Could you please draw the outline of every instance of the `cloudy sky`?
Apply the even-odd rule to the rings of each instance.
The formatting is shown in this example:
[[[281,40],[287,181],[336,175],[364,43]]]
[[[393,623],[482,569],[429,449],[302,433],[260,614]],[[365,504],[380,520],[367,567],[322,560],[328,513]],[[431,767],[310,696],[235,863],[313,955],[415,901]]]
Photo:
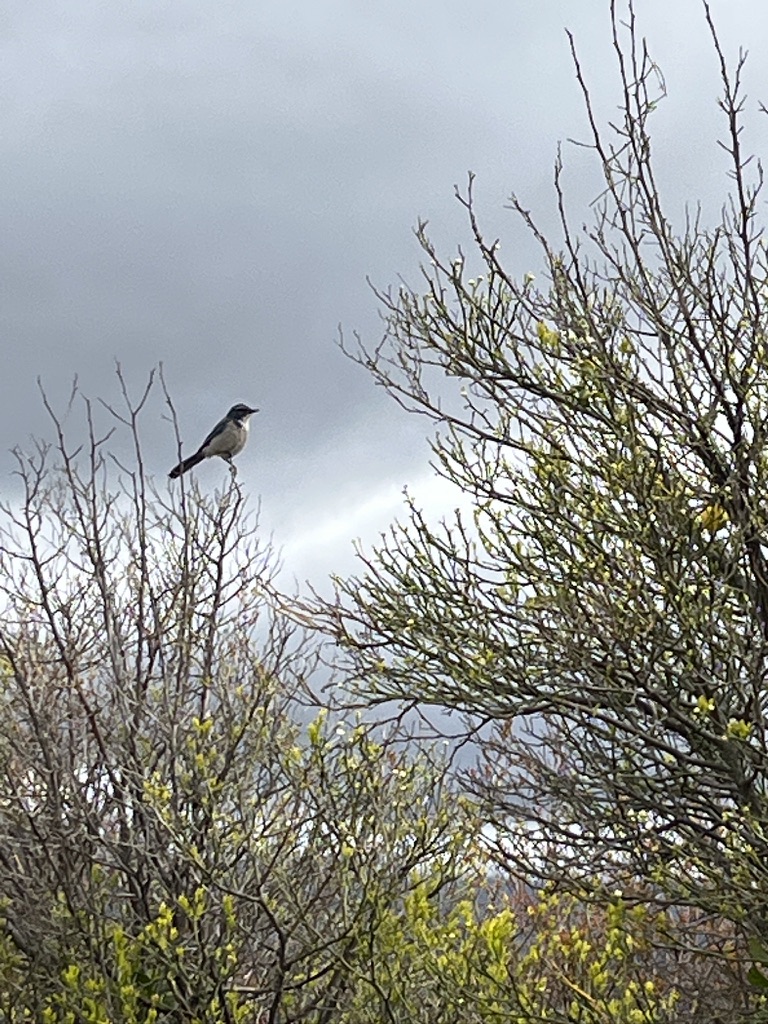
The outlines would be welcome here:
[[[251,443],[240,459],[240,480],[261,498],[263,523],[284,553],[286,571],[300,580],[351,567],[351,539],[371,540],[399,511],[404,484],[436,515],[456,502],[428,471],[427,421],[401,413],[335,345],[338,325],[376,341],[381,329],[366,275],[384,287],[400,276],[416,281],[419,254],[410,229],[422,216],[445,253],[467,236],[452,190],[473,170],[488,234],[502,235],[509,264],[516,271],[537,270],[535,251],[502,207],[512,189],[548,224],[552,215],[551,170],[558,141],[587,135],[563,29],[572,29],[602,114],[610,117],[618,100],[610,49],[608,0],[398,0],[370,4],[357,0],[68,0],[6,0],[0,19],[0,238],[2,373],[0,377],[0,447],[3,451],[47,429],[35,389],[39,374],[54,398],[62,398],[76,373],[88,394],[115,398],[114,363],[118,359],[137,386],[160,360],[192,448],[235,400],[259,405]],[[717,147],[716,68],[698,0],[637,0],[641,25],[666,76],[669,96],[657,115],[656,155],[673,214],[688,200],[716,210],[728,185]],[[729,58],[744,44],[752,54],[746,78],[751,108],[768,99],[768,5],[762,0],[711,0]],[[587,153],[567,149],[568,184],[577,220],[584,216],[596,182]],[[174,440],[157,407],[152,470],[163,476],[174,460]],[[752,116],[750,147],[765,154],[767,120]],[[220,462],[199,469],[200,483],[221,484],[227,469]]]

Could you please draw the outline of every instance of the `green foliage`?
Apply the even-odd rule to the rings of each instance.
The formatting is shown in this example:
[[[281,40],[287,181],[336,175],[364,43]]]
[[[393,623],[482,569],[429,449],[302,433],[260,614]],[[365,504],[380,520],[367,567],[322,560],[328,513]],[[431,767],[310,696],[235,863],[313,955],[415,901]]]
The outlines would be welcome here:
[[[434,526],[411,504],[406,523],[393,527],[355,577],[338,581],[337,601],[325,608],[326,622],[348,654],[348,667],[374,697],[440,705],[495,725],[482,740],[481,767],[467,779],[495,827],[485,838],[495,858],[523,875],[534,858],[541,875],[578,894],[601,880],[603,902],[613,890],[637,889],[731,923],[742,963],[747,957],[737,931],[768,939],[765,892],[768,885],[768,555],[766,548],[768,473],[768,244],[761,219],[763,181],[743,149],[742,58],[731,73],[705,5],[722,79],[725,140],[734,188],[714,225],[690,216],[678,231],[665,210],[652,159],[651,117],[664,88],[629,9],[627,20],[611,5],[622,92],[622,117],[602,130],[574,48],[575,70],[589,111],[590,141],[605,185],[581,233],[572,229],[560,162],[555,172],[561,236],[552,242],[516,196],[510,202],[528,236],[539,245],[545,274],[514,276],[480,227],[471,186],[459,197],[468,214],[475,250],[454,260],[439,255],[422,225],[418,233],[425,255],[422,285],[379,294],[388,326],[384,342],[354,355],[403,406],[431,417],[439,427],[432,447],[439,471],[462,490],[473,512]]]
[[[768,991],[768,978],[762,969],[763,966],[768,966],[768,949],[759,941],[753,938],[748,945],[750,955],[754,962],[750,968],[748,974],[748,979],[750,983],[763,992]]]
[[[127,409],[111,418],[129,432],[136,463],[113,476],[91,404],[85,402],[88,459],[77,442],[71,449],[55,416],[57,446],[17,456],[23,498],[0,511],[0,554],[4,607],[0,638],[2,685],[0,811],[2,928],[0,932],[0,1006],[8,1024],[151,1024],[229,1024],[291,1019],[323,1020],[324,1006],[344,1007],[364,977],[379,925],[422,878],[429,878],[434,900],[462,874],[466,837],[455,811],[461,803],[439,749],[410,750],[402,727],[377,728],[320,707],[309,686],[319,656],[314,642],[287,617],[271,584],[271,554],[262,546],[235,479],[223,494],[153,494],[142,470],[138,415],[153,392],[151,383],[137,406],[124,391]]]
[[[482,907],[476,897],[490,895],[486,886],[442,909],[430,898],[428,881],[413,889],[403,906],[391,912],[381,926],[367,981],[343,1019],[346,1024],[372,1024],[383,1019],[418,1021],[453,1020],[478,1024],[502,1021],[527,1024],[533,1021],[571,1022],[577,1019],[585,1024],[657,1024],[679,1020],[683,996],[672,980],[671,962],[659,956],[657,946],[667,922],[644,906],[628,907],[616,899],[604,911],[589,907],[571,898],[548,891],[531,898],[514,898],[496,891],[494,903]]]
[[[68,964],[61,972],[59,988],[44,999],[39,1015],[41,1024],[151,1024],[172,1018],[178,1007],[188,1005],[189,957],[202,934],[211,933],[208,920],[211,914],[205,891],[200,887],[191,900],[181,896],[173,909],[162,902],[154,918],[135,935],[130,935],[118,924],[107,922],[98,960],[85,954],[80,961]],[[234,941],[207,950],[206,993],[196,992],[193,1020],[244,1022],[257,1019],[252,1010],[242,1004],[236,993],[228,991],[227,983],[236,973],[237,961]],[[230,915],[226,923],[233,936],[236,922]],[[214,926],[217,930],[222,911],[216,907]],[[178,923],[183,920],[185,926],[183,935]],[[219,933],[220,942],[228,937]]]

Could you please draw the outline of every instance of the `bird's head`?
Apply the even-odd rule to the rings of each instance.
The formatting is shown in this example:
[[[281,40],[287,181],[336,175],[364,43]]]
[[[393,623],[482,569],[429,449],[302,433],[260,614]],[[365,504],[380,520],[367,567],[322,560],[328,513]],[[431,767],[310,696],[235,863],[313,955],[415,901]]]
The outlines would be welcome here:
[[[240,403],[233,406],[229,411],[226,418],[233,420],[242,420],[247,419],[250,415],[258,412],[258,408],[253,408],[241,403]]]

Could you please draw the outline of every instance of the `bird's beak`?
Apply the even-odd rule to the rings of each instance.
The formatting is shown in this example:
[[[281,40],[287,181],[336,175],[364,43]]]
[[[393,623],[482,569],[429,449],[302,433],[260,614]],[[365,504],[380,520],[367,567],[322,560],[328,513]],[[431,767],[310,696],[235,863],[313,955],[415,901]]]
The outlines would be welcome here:
[[[258,413],[260,410],[257,408],[249,408],[249,413],[252,414]]]

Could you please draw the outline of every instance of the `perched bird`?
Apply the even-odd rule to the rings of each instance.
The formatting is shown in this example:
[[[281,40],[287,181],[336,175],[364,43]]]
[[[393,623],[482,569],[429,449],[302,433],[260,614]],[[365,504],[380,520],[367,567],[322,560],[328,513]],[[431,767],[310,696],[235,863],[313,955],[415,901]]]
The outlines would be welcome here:
[[[213,428],[197,451],[174,467],[168,476],[175,479],[207,458],[218,456],[226,460],[234,471],[231,459],[243,449],[247,440],[250,415],[259,411],[244,404],[236,404],[231,408],[223,419]]]

